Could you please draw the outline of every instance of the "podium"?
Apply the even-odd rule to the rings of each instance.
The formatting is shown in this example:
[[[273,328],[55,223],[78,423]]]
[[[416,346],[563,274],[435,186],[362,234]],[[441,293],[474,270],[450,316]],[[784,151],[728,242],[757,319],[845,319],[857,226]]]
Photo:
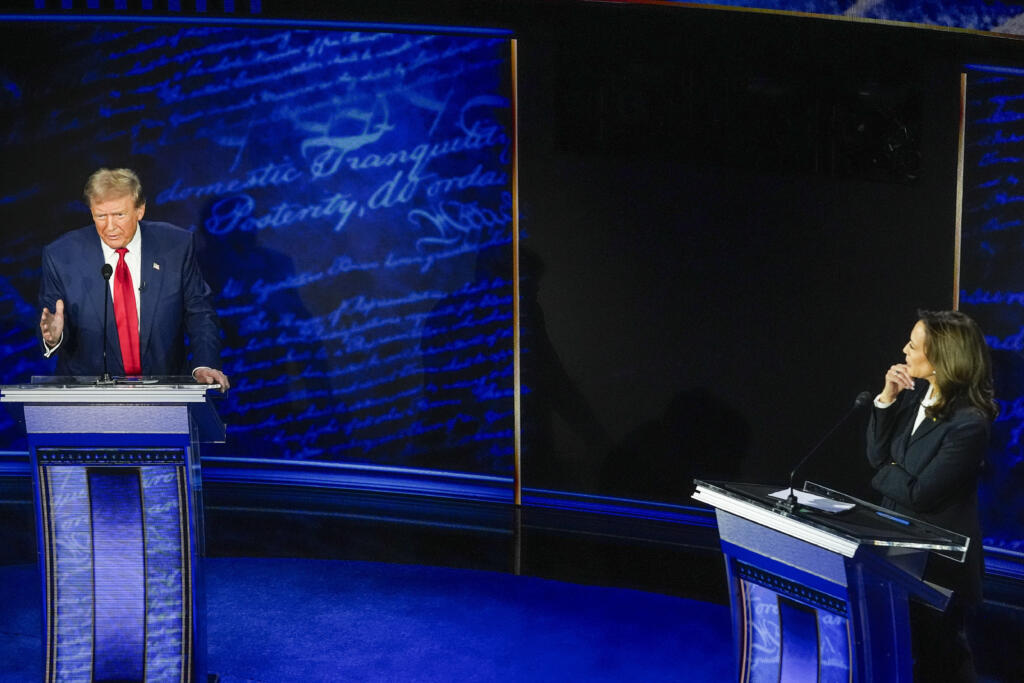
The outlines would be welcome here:
[[[792,509],[771,494],[778,486],[697,481],[693,497],[715,508],[729,586],[738,677],[741,682],[912,682],[912,661],[908,599],[916,599],[940,611],[946,607],[952,592],[921,580],[928,554],[935,551],[963,563],[970,538],[901,515],[813,483],[806,483],[804,492],[852,507],[841,512],[826,512],[799,504]]]
[[[205,681],[205,608],[199,562],[204,550],[198,443],[224,441],[224,426],[206,397],[207,390],[217,386],[195,384],[192,378],[134,378],[100,386],[91,378],[47,378],[40,383],[0,387],[0,402],[22,406],[33,473],[43,601],[43,669],[45,681]]]

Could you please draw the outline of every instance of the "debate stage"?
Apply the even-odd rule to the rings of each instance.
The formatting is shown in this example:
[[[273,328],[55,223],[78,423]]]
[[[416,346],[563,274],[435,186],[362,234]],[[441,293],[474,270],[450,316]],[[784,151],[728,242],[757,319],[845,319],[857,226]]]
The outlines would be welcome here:
[[[206,483],[208,554],[205,561],[209,671],[224,681],[564,681],[735,681],[725,572],[714,526],[696,523],[702,512],[694,507],[692,523],[541,507],[514,508],[508,505],[300,487]],[[38,681],[41,667],[40,599],[28,483],[23,477],[4,477],[4,546],[0,576],[0,681]],[[981,681],[1019,681],[1024,621],[1020,588],[990,579],[975,649]]]
[[[776,483],[893,358],[919,310],[963,306],[991,337],[998,397],[1004,404],[978,497],[990,562],[974,650],[983,681],[1024,681],[1024,456],[1024,388],[1019,160],[1024,157],[1024,68],[1019,11],[978,11],[967,2],[937,25],[929,3],[852,3],[837,17],[832,3],[803,3],[800,14],[662,2],[386,0],[190,3],[37,3],[0,21],[7,58],[0,103],[8,122],[0,276],[6,385],[56,372],[39,353],[37,300],[42,246],[89,218],[73,198],[97,164],[135,167],[151,192],[148,217],[189,228],[221,322],[231,393],[214,401],[228,429],[223,448],[204,446],[201,469],[187,470],[182,452],[168,455],[182,482],[176,519],[160,503],[144,508],[149,479],[125,508],[178,523],[207,547],[194,555],[208,605],[164,579],[177,568],[141,582],[151,535],[128,537],[137,618],[154,583],[176,595],[175,628],[209,650],[207,669],[225,681],[358,680],[735,680],[735,660],[726,569],[713,511],[690,500],[693,479]],[[30,464],[19,419],[0,410],[0,520],[0,680],[40,681],[45,644],[46,550],[40,568]],[[849,421],[800,475],[867,499],[872,474],[864,457],[863,422]],[[117,593],[120,567],[108,557],[128,476],[114,474],[99,496],[102,603]],[[79,591],[78,627],[68,638],[85,666],[95,595]],[[134,679],[154,630],[136,618],[131,654]],[[46,468],[85,456],[71,437],[56,440],[76,453],[44,452]],[[108,623],[100,632],[105,656],[116,652],[123,636]],[[61,532],[86,526],[82,506]],[[105,435],[96,446],[125,446]],[[176,558],[194,559],[183,541]]]

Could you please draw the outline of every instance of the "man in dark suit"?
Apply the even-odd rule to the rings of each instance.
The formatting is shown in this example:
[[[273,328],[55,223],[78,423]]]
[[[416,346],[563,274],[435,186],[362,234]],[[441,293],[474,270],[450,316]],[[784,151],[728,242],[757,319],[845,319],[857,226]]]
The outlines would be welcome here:
[[[56,354],[58,375],[101,375],[105,370],[103,352],[106,335],[106,369],[113,375],[180,375],[190,372],[198,382],[229,387],[229,381],[220,368],[220,335],[210,289],[199,271],[192,234],[167,223],[141,222],[147,206],[138,177],[130,169],[99,169],[87,182],[84,194],[95,224],[68,232],[44,248],[39,303],[42,310],[40,326],[45,356]],[[185,341],[187,332],[191,359],[186,356]],[[107,327],[103,330],[105,308]]]

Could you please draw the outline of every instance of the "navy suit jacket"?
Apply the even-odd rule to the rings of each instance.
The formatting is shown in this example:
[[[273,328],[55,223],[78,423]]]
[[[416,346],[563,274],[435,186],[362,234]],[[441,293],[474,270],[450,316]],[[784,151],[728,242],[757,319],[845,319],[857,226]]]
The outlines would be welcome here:
[[[932,554],[925,577],[956,592],[970,603],[980,599],[983,568],[982,542],[977,501],[977,487],[989,444],[990,420],[983,412],[971,406],[958,406],[947,419],[935,420],[927,416],[915,432],[911,432],[921,401],[927,394],[928,382],[919,382],[915,389],[901,392],[895,404],[884,409],[874,408],[868,425],[867,436],[867,453],[870,464],[876,469],[871,485],[884,496],[882,506],[970,537],[967,562],[961,565]]]
[[[140,298],[140,355],[143,375],[183,375],[200,366],[220,368],[220,334],[210,289],[199,271],[192,233],[166,223],[142,221],[138,224],[142,239],[140,282],[133,283]],[[63,340],[56,352],[58,375],[101,375],[103,371],[103,335],[107,340],[107,362],[110,375],[123,375],[124,371],[111,299],[105,288],[109,287],[101,273],[104,259],[100,238],[94,226],[90,225],[65,234],[43,249],[39,306],[54,311],[56,300],[63,299],[65,307]],[[187,359],[185,345],[186,332],[192,359]],[[107,329],[103,330],[104,306],[107,310]]]

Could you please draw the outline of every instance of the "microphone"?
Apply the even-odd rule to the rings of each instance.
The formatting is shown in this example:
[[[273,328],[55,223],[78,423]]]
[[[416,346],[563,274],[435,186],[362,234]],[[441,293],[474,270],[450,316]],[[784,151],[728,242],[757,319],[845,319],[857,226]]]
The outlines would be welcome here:
[[[104,384],[112,384],[113,382],[108,372],[107,349],[107,332],[108,316],[107,312],[110,295],[109,279],[113,273],[113,267],[108,263],[104,263],[101,270],[101,274],[104,280],[104,288],[105,292],[104,301],[103,331],[102,335],[103,341],[103,378],[97,383]]]
[[[143,280],[138,288],[138,290],[140,293],[146,290],[147,285],[146,281]]]
[[[819,449],[828,439],[856,410],[865,405],[871,403],[872,399],[871,394],[867,391],[862,391],[857,395],[852,406],[802,459],[797,464],[791,471],[789,475],[789,495],[785,501],[785,504],[791,512],[794,510],[798,502],[794,492],[794,480],[796,472],[807,462],[810,457],[816,453]]]

